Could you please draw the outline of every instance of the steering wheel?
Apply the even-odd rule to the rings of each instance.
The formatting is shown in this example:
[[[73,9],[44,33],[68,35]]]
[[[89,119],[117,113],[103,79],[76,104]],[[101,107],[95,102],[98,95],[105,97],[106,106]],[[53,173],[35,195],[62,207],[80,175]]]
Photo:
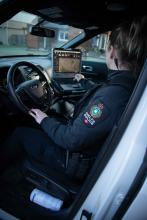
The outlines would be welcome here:
[[[51,86],[51,81],[49,76],[43,68],[43,70],[30,62],[22,61],[23,62],[18,62],[11,66],[8,72],[7,77],[7,81],[8,91],[14,104],[22,111],[25,113],[29,113],[27,112],[32,108],[39,108],[44,112],[48,110],[51,104],[51,102],[53,90]],[[16,84],[16,75],[18,68],[22,68],[24,72],[23,66],[24,67],[29,67],[30,70],[31,68],[31,73],[24,74],[23,73],[21,78],[23,78],[22,82],[18,84],[18,81]],[[29,108],[27,105],[29,102]]]

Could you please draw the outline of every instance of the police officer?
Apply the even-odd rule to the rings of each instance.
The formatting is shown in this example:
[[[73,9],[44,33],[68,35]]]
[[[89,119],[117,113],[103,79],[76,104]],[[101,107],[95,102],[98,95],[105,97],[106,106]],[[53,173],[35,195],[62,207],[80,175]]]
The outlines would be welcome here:
[[[128,22],[117,28],[110,34],[108,46],[106,53],[106,62],[109,70],[108,73],[108,78],[102,86],[94,85],[84,96],[75,107],[73,117],[68,121],[56,117],[45,113],[38,109],[32,109],[28,112],[35,120],[40,125],[41,129],[28,128],[24,127],[17,128],[5,144],[5,149],[9,149],[9,151],[4,150],[1,156],[1,162],[3,159],[3,164],[2,169],[16,158],[20,158],[20,155],[26,155],[54,169],[61,170],[74,178],[74,177],[83,178],[88,167],[86,163],[82,168],[81,173],[77,175],[78,170],[80,170],[80,166],[86,157],[87,161],[95,157],[99,149],[113,127],[118,121],[128,101],[134,86],[138,74],[144,61],[146,53],[145,48],[147,48],[147,36],[145,28],[146,18],[142,18],[132,23]],[[87,84],[93,85],[85,79],[83,75],[76,75],[75,80],[79,81],[87,86]],[[142,39],[140,42],[140,35]]]

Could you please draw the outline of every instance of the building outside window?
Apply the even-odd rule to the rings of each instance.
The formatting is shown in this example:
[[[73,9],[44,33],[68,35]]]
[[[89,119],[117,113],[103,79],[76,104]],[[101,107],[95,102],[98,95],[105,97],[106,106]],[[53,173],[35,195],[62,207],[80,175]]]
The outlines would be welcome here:
[[[68,32],[66,31],[67,32],[63,31],[59,31],[59,35],[58,40],[61,41],[68,41]]]

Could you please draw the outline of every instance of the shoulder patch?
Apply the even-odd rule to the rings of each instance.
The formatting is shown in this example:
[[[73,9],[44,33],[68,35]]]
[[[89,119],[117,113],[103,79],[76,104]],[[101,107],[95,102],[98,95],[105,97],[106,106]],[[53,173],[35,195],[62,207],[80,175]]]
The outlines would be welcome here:
[[[83,115],[83,119],[82,119],[84,124],[87,125],[91,126],[89,127],[94,127],[97,123],[103,120],[109,115],[109,111],[107,107],[104,104],[104,103],[99,100],[97,104],[96,101],[90,105],[89,106],[87,109],[87,110]]]
[[[103,104],[99,103],[101,104],[95,105],[93,105],[90,110],[90,114],[93,118],[97,118],[101,117],[103,106],[104,108]]]

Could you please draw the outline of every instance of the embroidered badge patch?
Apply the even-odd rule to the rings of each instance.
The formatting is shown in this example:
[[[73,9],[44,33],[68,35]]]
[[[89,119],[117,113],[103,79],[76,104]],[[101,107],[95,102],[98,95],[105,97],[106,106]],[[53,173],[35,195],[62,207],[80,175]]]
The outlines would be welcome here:
[[[100,108],[97,106],[95,105],[91,107],[90,111],[90,115],[94,118],[99,118],[101,116],[102,112]]]
[[[99,103],[97,106],[96,104],[91,107],[89,111],[87,111],[84,115],[84,123],[88,125],[89,124],[93,126],[94,124],[95,126],[96,120],[97,119],[101,117],[103,112],[104,106],[102,103]]]

